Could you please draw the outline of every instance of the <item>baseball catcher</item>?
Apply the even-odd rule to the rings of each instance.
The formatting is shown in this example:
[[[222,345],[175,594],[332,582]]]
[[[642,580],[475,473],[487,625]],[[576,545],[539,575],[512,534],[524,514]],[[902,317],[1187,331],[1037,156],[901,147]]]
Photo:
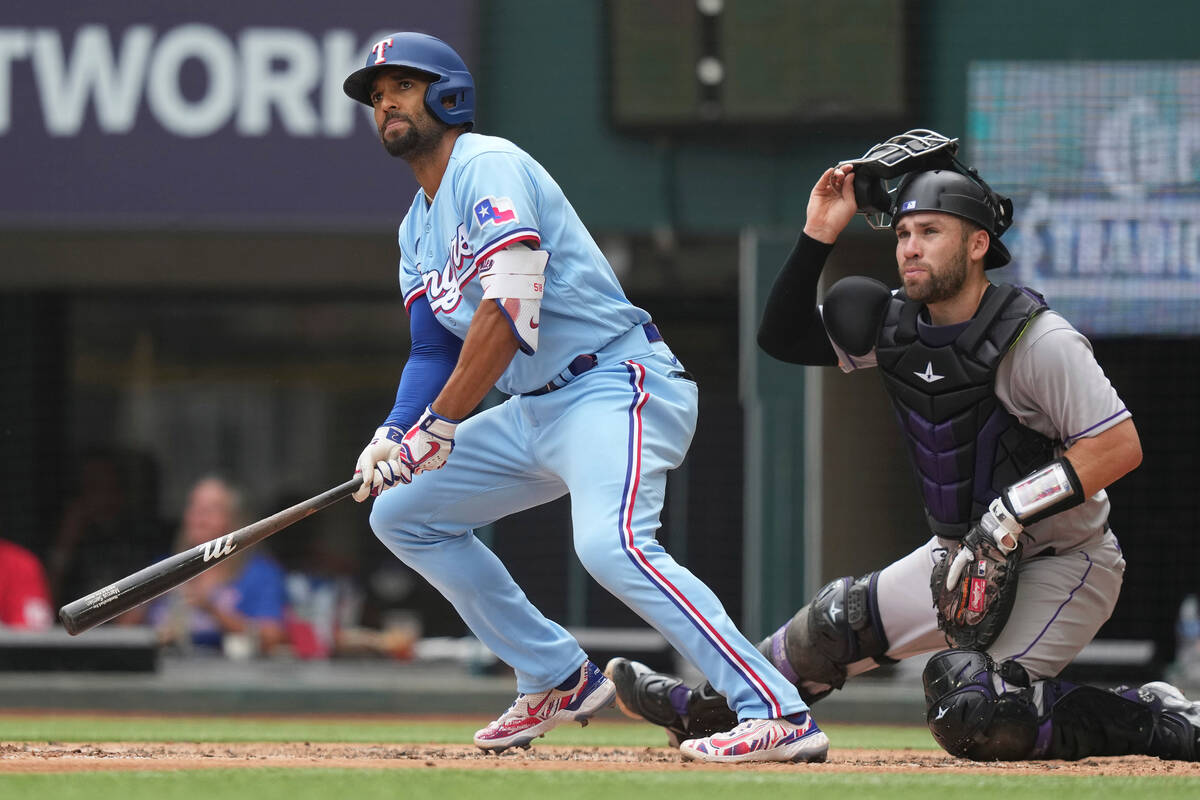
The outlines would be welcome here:
[[[1088,342],[1033,289],[991,282],[986,271],[1007,264],[1011,256],[1000,238],[1013,222],[1013,205],[956,158],[957,140],[919,129],[896,137],[824,172],[810,194],[804,231],[776,279],[761,322],[757,343],[783,362],[854,370],[876,367],[895,410],[919,485],[928,523],[924,543],[901,559],[868,575],[835,579],[758,647],[811,704],[875,666],[913,657],[928,658],[923,673],[928,725],[936,740],[951,754],[975,760],[1072,759],[1104,755],[1147,754],[1166,759],[1196,760],[1200,735],[1200,707],[1166,682],[1104,690],[1057,677],[1107,620],[1116,604],[1125,565],[1109,516],[1107,487],[1141,463],[1141,444],[1130,413],[1101,369]],[[686,740],[727,725],[729,710],[708,684],[694,688],[619,657],[606,666],[623,712],[665,726],[673,739]],[[817,287],[824,262],[855,212],[895,232],[899,290],[860,276],[842,279],[817,303]]]

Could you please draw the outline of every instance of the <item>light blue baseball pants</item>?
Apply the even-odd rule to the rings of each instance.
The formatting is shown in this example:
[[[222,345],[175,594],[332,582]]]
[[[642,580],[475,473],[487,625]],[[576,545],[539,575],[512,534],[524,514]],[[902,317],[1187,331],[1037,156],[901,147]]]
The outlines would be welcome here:
[[[712,591],[667,553],[655,539],[664,499],[667,472],[681,464],[694,433],[697,411],[697,390],[663,342],[650,343],[639,325],[600,352],[597,366],[560,389],[538,397],[518,396],[465,420],[457,429],[455,450],[443,469],[416,476],[412,483],[387,490],[375,500],[370,525],[380,540],[399,558],[423,576],[449,600],[475,635],[516,672],[519,693],[540,693],[564,681],[586,657],[574,637],[535,608],[494,553],[475,537],[472,530],[515,512],[551,501],[570,492],[575,552],[594,579],[650,623],[722,693],[741,719],[772,718],[803,712],[807,707],[795,689],[738,630]]]

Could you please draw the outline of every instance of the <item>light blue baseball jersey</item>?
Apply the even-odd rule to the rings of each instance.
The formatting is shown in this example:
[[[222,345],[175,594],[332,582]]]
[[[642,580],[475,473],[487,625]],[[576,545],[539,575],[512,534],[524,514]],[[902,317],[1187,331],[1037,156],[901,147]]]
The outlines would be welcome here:
[[[525,343],[495,385],[506,394],[521,394],[544,386],[578,355],[595,352],[634,326],[651,320],[649,314],[629,302],[609,264],[555,181],[534,159],[506,139],[469,133],[458,137],[443,178],[431,204],[420,189],[399,229],[400,277],[406,308],[423,293],[441,324],[463,339],[483,295],[477,272],[490,256],[511,245],[523,243],[548,252],[536,353]]]

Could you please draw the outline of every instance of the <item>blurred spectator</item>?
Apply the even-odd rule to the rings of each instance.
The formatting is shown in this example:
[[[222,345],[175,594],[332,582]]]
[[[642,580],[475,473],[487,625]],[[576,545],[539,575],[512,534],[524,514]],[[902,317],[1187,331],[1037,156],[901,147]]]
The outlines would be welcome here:
[[[62,604],[86,595],[148,565],[165,547],[164,527],[158,517],[157,472],[151,456],[140,452],[104,447],[86,451],[78,463],[78,473],[70,479],[77,492],[66,505],[56,538],[47,558],[47,574],[51,597]]]
[[[286,642],[284,619],[286,596],[283,569],[261,544],[221,562],[150,604],[141,616],[158,630],[160,641],[187,651],[198,649],[224,652],[232,657],[245,657],[257,654],[271,654]],[[246,525],[242,494],[224,479],[210,476],[202,479],[193,486],[183,513],[175,550],[180,552]],[[136,609],[120,621],[127,623],[141,621]]]
[[[47,579],[41,564],[32,552],[12,542],[0,538],[0,627],[40,630],[49,629],[53,620]]]
[[[302,660],[359,655],[383,656],[404,659],[412,658],[415,642],[420,636],[419,623],[414,614],[394,613],[382,630],[361,624],[365,593],[355,577],[357,563],[344,549],[331,545],[329,539],[320,535],[318,529],[307,523],[301,523],[299,527],[288,532],[282,543],[281,555],[287,568],[286,584],[288,603],[286,627],[293,653]],[[286,498],[277,505],[281,508],[293,505],[298,499]]]

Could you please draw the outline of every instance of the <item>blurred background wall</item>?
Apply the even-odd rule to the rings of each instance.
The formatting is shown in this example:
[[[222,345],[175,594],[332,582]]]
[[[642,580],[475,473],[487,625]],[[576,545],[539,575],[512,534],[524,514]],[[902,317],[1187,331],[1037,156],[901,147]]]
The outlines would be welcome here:
[[[405,166],[383,155],[366,112],[341,95],[340,83],[379,35],[399,29],[427,30],[459,47],[477,79],[479,132],[512,138],[553,173],[611,260],[632,300],[647,307],[702,387],[700,427],[688,461],[673,478],[661,540],[714,588],[753,637],[774,628],[823,581],[880,567],[926,539],[913,482],[877,376],[762,366],[750,343],[758,295],[801,227],[809,189],[823,168],[913,126],[962,137],[961,156],[1017,201],[1016,266],[995,277],[1040,287],[1091,336],[1100,361],[1135,415],[1146,454],[1144,466],[1112,488],[1114,525],[1130,563],[1122,601],[1102,636],[1154,640],[1160,660],[1172,657],[1174,615],[1200,568],[1194,481],[1200,395],[1200,57],[1195,42],[1200,5],[1186,0],[1123,4],[1052,0],[984,4],[936,0],[762,0],[346,2],[199,3],[180,8],[128,1],[65,9],[19,0],[0,9],[0,471],[1,533],[61,568],[63,530],[84,525],[97,545],[89,560],[127,548],[130,562],[167,554],[187,489],[202,475],[219,471],[244,486],[258,517],[346,478],[365,440],[389,409],[409,341],[396,276],[395,229],[416,188]],[[635,626],[635,617],[583,577],[569,550],[565,499],[482,531],[545,613],[573,625]],[[366,508],[347,502],[314,517],[305,533],[381,599],[419,611],[427,634],[462,633],[461,624],[437,594],[412,579],[369,533]],[[831,261],[826,279],[860,272],[896,285],[891,238],[855,220]],[[56,603],[98,587],[72,582],[59,568]]]

